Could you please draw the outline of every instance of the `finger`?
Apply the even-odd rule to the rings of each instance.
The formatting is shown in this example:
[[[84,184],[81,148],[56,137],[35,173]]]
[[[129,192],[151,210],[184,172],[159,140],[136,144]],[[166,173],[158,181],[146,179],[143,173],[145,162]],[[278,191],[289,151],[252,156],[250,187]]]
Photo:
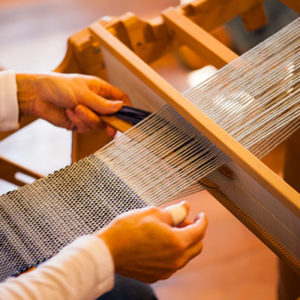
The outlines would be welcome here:
[[[51,103],[43,101],[40,101],[36,104],[38,104],[38,111],[37,116],[57,126],[62,127],[68,129],[68,130],[72,128],[72,123],[67,116],[66,113],[65,109],[63,109]]]
[[[118,88],[112,85],[105,81],[102,81],[101,83],[101,87],[98,94],[103,97],[106,98],[110,99],[121,100],[128,105],[129,103],[130,105],[130,101],[127,95],[122,91]]]
[[[78,132],[81,133],[85,133],[91,130],[92,129],[79,118],[76,115],[71,109],[67,109],[66,112],[67,115],[70,121],[74,124],[77,129]]]
[[[116,130],[110,126],[107,126],[106,128],[106,132],[109,137],[114,137],[117,131],[118,130]]]
[[[185,227],[192,224],[193,223],[189,220],[186,219],[183,221],[178,225],[176,226],[180,228]]]
[[[145,217],[150,217],[151,222],[153,222],[153,218],[168,225],[172,226],[173,222],[170,212],[166,211],[163,209],[156,207],[149,207],[144,209]],[[142,211],[144,210],[139,210],[136,212]]]
[[[50,108],[52,109],[47,111],[49,112],[42,118],[49,122],[57,126],[64,128],[68,130],[72,129],[73,125],[72,122],[67,116],[64,109],[61,109],[57,107]]]
[[[178,225],[183,222],[186,218],[188,214],[189,210],[189,205],[186,201],[181,202],[181,203],[169,206],[164,209],[164,211],[169,213],[171,215],[172,221],[172,225],[174,226]]]
[[[90,127],[94,129],[98,128],[101,122],[101,120],[99,116],[85,106],[81,105],[77,105],[74,110],[76,116],[80,119]]]
[[[203,249],[203,243],[204,242],[200,241],[198,242],[188,249],[186,251],[184,256],[185,256],[180,267],[181,268],[182,268],[192,259],[201,253]]]
[[[190,260],[198,255],[202,252],[203,248],[203,241],[200,241],[194,245],[190,248],[189,249],[187,255],[188,253],[189,260]]]
[[[130,106],[131,104],[131,102],[128,96],[126,95],[124,95],[121,99],[124,103],[126,105]]]
[[[176,271],[175,270],[170,272],[164,273],[163,276],[162,274],[158,280],[165,280],[171,277]]]
[[[206,216],[204,213],[200,213],[195,222],[194,223],[183,228],[175,228],[173,229],[179,233],[177,234],[180,234],[182,239],[186,241],[187,245],[192,245],[198,242],[204,238],[205,232],[208,224]]]
[[[99,96],[92,92],[87,92],[82,98],[80,102],[87,107],[93,110],[97,113],[102,114],[111,114],[115,113],[121,109],[123,105],[122,101],[113,100],[115,101],[105,99],[101,96]]]

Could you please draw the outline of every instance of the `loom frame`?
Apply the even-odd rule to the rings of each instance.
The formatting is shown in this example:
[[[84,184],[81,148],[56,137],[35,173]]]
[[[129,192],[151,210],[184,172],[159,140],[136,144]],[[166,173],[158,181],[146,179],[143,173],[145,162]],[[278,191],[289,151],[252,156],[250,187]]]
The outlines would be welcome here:
[[[237,15],[241,15],[246,28],[254,30],[266,24],[266,19],[261,0],[240,1],[234,0],[201,0],[182,6],[165,10],[159,18],[146,22],[139,19],[132,14],[126,14],[120,18],[107,21],[100,20],[70,38],[68,44],[68,51],[63,61],[55,71],[67,73],[77,72],[107,78],[100,47],[104,46],[112,54],[123,63],[136,75],[141,78],[162,98],[198,129],[257,181],[277,198],[295,214],[300,216],[300,195],[277,175],[237,142],[193,105],[181,94],[150,68],[148,64],[158,58],[157,52],[162,55],[183,44],[198,52],[209,62],[219,68],[234,60],[238,55],[228,48],[207,32]],[[94,151],[109,141],[102,129],[101,134],[103,138],[99,138],[99,132],[85,135],[73,134],[73,162]],[[276,253],[280,256],[284,255],[272,242],[270,238],[245,215],[241,215],[234,203],[218,190],[214,189],[207,190],[254,232]],[[0,165],[10,166],[10,172],[0,174],[5,179],[19,185],[23,184],[14,179],[15,172],[24,172],[36,178],[40,175],[8,162],[1,158]],[[104,117],[106,122],[123,131],[127,130],[129,125],[112,117]],[[299,12],[300,12],[300,4],[292,0],[281,1]],[[90,143],[96,133],[98,139],[102,139],[101,143]],[[219,7],[219,13],[214,11],[213,7]],[[24,121],[26,125],[33,120],[29,119]],[[220,19],[220,10],[225,12]],[[296,266],[297,271],[300,272],[300,266]]]

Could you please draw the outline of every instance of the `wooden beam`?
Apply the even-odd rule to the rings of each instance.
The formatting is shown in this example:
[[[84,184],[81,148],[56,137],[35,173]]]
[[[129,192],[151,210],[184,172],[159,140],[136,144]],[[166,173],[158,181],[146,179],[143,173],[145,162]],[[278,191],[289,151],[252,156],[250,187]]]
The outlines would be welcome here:
[[[259,183],[280,201],[297,215],[300,216],[300,195],[277,175],[268,168],[259,160],[232,137],[203,113],[179,92],[167,82],[117,39],[112,35],[102,26],[97,23],[90,26],[90,30],[106,49],[130,70],[179,113],[184,118],[189,122],[203,134]]]
[[[72,151],[71,155],[72,163],[73,163],[85,157],[86,157],[95,152],[101,148],[112,140],[112,137],[109,137],[106,132],[105,127],[104,125],[103,127],[95,130],[90,131],[86,133],[82,134],[75,132],[73,132],[72,137]]]
[[[16,178],[16,173],[21,173],[36,179],[38,179],[42,177],[43,176],[35,172],[29,170],[5,158],[1,156],[0,157],[0,178],[12,183],[18,186],[22,186],[26,184],[26,183]]]
[[[108,116],[102,115],[101,118],[105,123],[117,130],[123,133],[124,132],[130,129],[133,125],[130,123],[122,120],[114,116]]]
[[[179,41],[183,44],[189,47],[202,57],[208,62],[215,66],[216,68],[220,68],[238,58],[239,56],[199,26],[185,16],[181,14],[177,9],[172,8],[163,12],[162,15],[164,17],[166,25],[169,31],[173,38]]]
[[[265,0],[198,0],[182,6],[182,13],[206,30],[210,31],[219,26],[224,24],[238,15],[242,15],[248,11],[252,9],[263,2]]]
[[[300,14],[300,1],[298,0],[280,0],[281,2],[295,11],[299,14]]]
[[[284,248],[278,241],[274,239],[272,235],[267,231],[258,223],[244,211],[229,198],[225,194],[221,192],[218,187],[208,188],[207,187],[207,191],[223,205],[227,209],[248,228],[258,237],[276,254],[292,268],[296,272],[300,275],[300,263],[296,256],[295,256]],[[210,179],[206,179],[207,181]]]
[[[254,31],[267,25],[267,19],[265,11],[263,4],[258,4],[258,5],[241,15],[244,26],[248,31]]]

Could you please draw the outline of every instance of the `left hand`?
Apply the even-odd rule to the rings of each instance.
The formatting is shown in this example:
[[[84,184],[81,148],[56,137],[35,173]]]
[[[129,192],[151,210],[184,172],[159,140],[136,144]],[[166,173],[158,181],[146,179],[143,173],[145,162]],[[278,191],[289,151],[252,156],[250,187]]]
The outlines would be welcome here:
[[[130,104],[128,97],[122,91],[106,82],[96,77],[76,74],[68,74],[50,73],[48,74],[17,74],[18,98],[20,111],[24,115],[30,115],[42,118],[57,126],[69,129],[75,129],[80,133],[84,133],[90,130],[98,128],[102,123],[100,114],[106,115],[115,113],[122,108],[123,103]],[[108,127],[108,134],[113,135],[115,131]]]
[[[175,272],[187,264],[190,260],[201,252],[203,247],[202,243],[205,233],[207,225],[207,220],[204,213],[199,214],[193,222],[188,222],[184,219],[180,218],[181,226],[177,226],[178,218],[174,216],[174,210],[175,206],[163,209],[154,207],[131,211],[120,215],[115,219],[105,228],[95,234],[104,241],[110,250],[115,266],[116,272],[124,276],[133,278],[148,283],[152,283],[158,280],[169,278]],[[189,208],[188,203],[183,202],[177,205],[177,209],[181,207],[186,209],[185,217]]]

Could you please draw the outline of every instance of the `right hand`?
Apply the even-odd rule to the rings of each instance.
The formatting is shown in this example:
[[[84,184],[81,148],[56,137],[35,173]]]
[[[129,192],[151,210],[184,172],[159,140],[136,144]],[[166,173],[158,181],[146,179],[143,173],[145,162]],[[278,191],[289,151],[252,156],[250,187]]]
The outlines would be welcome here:
[[[121,275],[129,277],[149,283],[168,278],[176,271],[186,265],[188,261],[200,253],[203,247],[202,242],[207,225],[207,221],[206,217],[202,212],[195,220],[193,224],[189,223],[185,220],[181,223],[181,227],[177,227],[173,226],[172,214],[168,208],[164,209],[154,207],[132,211],[121,215],[114,220],[109,226],[97,233],[100,238],[106,242],[111,252],[115,265],[116,272]],[[185,202],[180,204],[188,210],[190,206]]]

